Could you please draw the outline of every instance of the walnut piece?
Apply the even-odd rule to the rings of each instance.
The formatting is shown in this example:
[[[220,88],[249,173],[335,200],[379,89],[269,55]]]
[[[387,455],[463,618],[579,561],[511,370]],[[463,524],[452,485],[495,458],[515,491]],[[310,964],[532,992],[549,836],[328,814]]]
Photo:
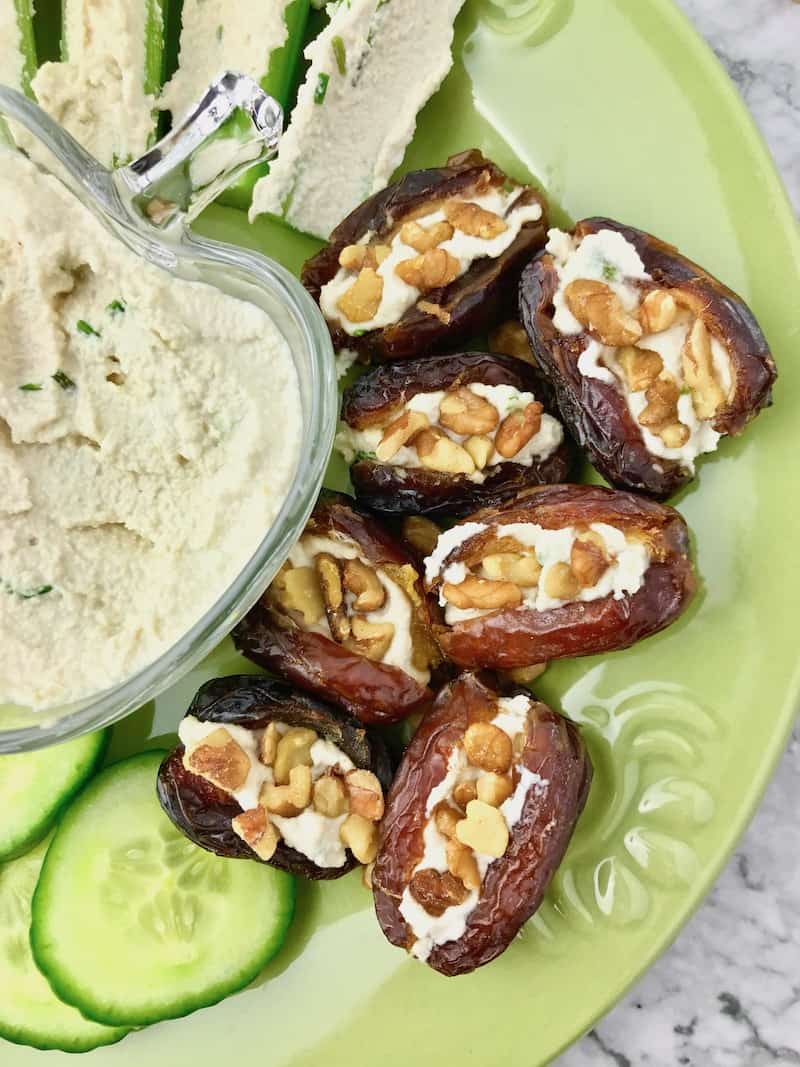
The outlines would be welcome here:
[[[494,610],[511,607],[518,607],[522,602],[522,593],[517,585],[508,581],[494,581],[473,576],[469,576],[459,584],[445,583],[442,588],[442,594],[447,601],[455,607],[464,610],[474,609],[485,610]]]
[[[250,769],[250,760],[246,752],[236,743],[227,730],[221,727],[207,736],[195,747],[184,755],[184,764],[192,772],[202,777],[224,791],[232,793],[241,788],[246,782]]]
[[[267,813],[263,807],[259,806],[242,813],[232,819],[232,829],[255,853],[258,857],[265,861],[270,861],[281,839],[278,830],[269,819]]]
[[[499,415],[497,410],[489,401],[475,393],[467,387],[461,387],[445,393],[439,408],[439,423],[461,436],[490,434],[499,424]]]
[[[448,201],[443,208],[447,219],[455,228],[468,235],[484,240],[491,240],[505,232],[508,227],[504,220],[497,214],[481,207],[477,203],[458,201]]]
[[[543,405],[536,400],[526,405],[522,411],[513,412],[504,419],[499,428],[495,438],[495,447],[497,451],[503,458],[510,459],[518,454],[540,430],[543,411]]]
[[[407,284],[423,292],[445,287],[455,280],[461,274],[460,261],[444,249],[436,248],[417,256],[400,262],[395,268],[395,273]]]
[[[636,318],[625,310],[617,294],[607,284],[591,279],[576,279],[568,284],[564,293],[568,307],[576,319],[603,344],[615,347],[634,344],[642,335],[642,327]]]
[[[467,806],[466,818],[459,823],[456,830],[458,840],[478,853],[498,858],[504,854],[508,845],[509,837],[508,827],[502,814],[498,809],[478,799],[470,802]]]
[[[489,722],[474,722],[468,727],[464,736],[464,749],[468,760],[472,765],[497,774],[506,774],[511,766],[513,754],[511,738],[502,729]]]
[[[346,290],[338,300],[336,306],[345,318],[352,323],[358,323],[367,322],[374,318],[380,306],[383,294],[384,280],[373,268],[364,268],[360,272],[356,280],[351,287]]]

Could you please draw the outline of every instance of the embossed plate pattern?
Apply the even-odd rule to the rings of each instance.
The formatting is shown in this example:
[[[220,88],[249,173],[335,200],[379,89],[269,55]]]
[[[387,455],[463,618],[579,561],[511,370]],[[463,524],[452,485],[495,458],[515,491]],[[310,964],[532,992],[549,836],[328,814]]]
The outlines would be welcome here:
[[[587,810],[544,906],[501,960],[472,976],[449,981],[410,961],[382,939],[357,875],[330,885],[299,887],[298,917],[286,948],[255,987],[211,1010],[131,1036],[118,1046],[89,1054],[88,1061],[108,1067],[205,1067],[248,1059],[272,1066],[339,1065],[543,1064],[590,1025],[672,938],[706,891],[752,813],[786,737],[798,693],[796,628],[787,610],[800,591],[797,561],[799,471],[794,448],[800,388],[796,358],[800,243],[791,211],[758,134],[720,66],[669,0],[468,0],[458,24],[455,71],[423,114],[405,166],[432,165],[452,151],[476,145],[521,176],[528,170],[548,189],[560,221],[603,212],[669,238],[744,295],[761,321],[780,367],[776,407],[762,415],[742,442],[728,442],[702,466],[700,480],[676,500],[693,532],[702,589],[688,614],[671,630],[625,653],[554,666],[543,678],[538,692],[583,725],[597,770]],[[242,668],[227,642],[192,676],[116,729],[111,756],[164,741],[202,678]],[[295,269],[316,245],[264,220],[252,228],[234,211],[214,207],[201,223],[205,233],[272,252]],[[0,1044],[2,1067],[45,1063],[43,1054]],[[49,1053],[50,1065],[67,1058]]]

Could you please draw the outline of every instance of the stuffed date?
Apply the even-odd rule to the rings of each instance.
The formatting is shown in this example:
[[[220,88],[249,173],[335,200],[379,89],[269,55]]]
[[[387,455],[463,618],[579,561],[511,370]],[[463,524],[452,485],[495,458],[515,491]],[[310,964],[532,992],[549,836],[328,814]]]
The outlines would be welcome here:
[[[247,657],[345,709],[366,723],[394,722],[430,701],[429,677],[441,658],[430,631],[430,619],[420,574],[410,553],[373,518],[352,507],[345,497],[327,493],[320,498],[299,541],[290,552],[289,558],[262,598],[232,633],[237,648]]]
[[[697,456],[716,450],[721,436],[739,434],[756,414],[770,403],[776,368],[758,324],[743,300],[673,247],[644,232],[602,217],[580,221],[572,235],[551,229],[546,249],[524,271],[520,286],[520,314],[540,366],[553,385],[565,424],[600,473],[611,483],[662,499],[694,477]]]
[[[595,486],[561,485],[528,490],[508,505],[479,512],[442,534],[433,553],[426,559],[426,582],[443,611],[443,622],[434,628],[444,654],[460,666],[511,670],[556,659],[623,649],[671,624],[688,605],[696,584],[689,556],[687,527],[674,509],[631,494]]]
[[[351,465],[350,475],[358,501],[375,510],[387,513],[445,514],[458,515],[508,499],[526,486],[564,481],[571,460],[560,422],[546,411],[542,401],[551,393],[532,367],[513,357],[482,352],[467,352],[450,355],[432,356],[376,367],[344,392],[341,428],[336,445]]]
[[[592,766],[577,728],[524,690],[513,689],[502,695],[490,677],[466,673],[445,688],[415,734],[399,768],[388,797],[372,881],[377,917],[386,938],[445,975],[463,974],[491,961],[506,949],[524,922],[535,912],[563,856],[587,796]]]
[[[334,230],[327,246],[303,266],[302,281],[320,305],[337,349],[351,349],[380,360],[407,358],[477,335],[513,309],[514,291],[524,264],[545,244],[545,205],[538,192],[513,180],[475,149],[450,158],[444,167],[413,172],[365,201]]]
[[[377,850],[378,824],[384,812],[384,795],[392,776],[384,744],[350,716],[282,683],[260,677],[242,675],[211,680],[200,689],[179,727],[180,746],[164,760],[158,776],[158,795],[163,808],[178,829],[199,846],[224,857],[254,859],[314,879],[335,879],[358,865],[371,863]]]

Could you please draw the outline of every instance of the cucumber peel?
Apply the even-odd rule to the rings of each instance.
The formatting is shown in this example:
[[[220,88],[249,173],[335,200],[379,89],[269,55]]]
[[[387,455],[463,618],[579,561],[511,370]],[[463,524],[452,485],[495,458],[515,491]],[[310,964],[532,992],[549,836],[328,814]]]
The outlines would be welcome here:
[[[23,753],[0,756],[0,863],[17,857],[37,843],[50,829],[62,809],[98,767],[106,749],[109,731],[99,731],[56,746]]]
[[[25,856],[0,867],[0,988],[3,992],[0,1002],[0,1037],[17,1044],[27,1045],[42,1050],[58,1050],[75,1053],[83,1052],[119,1041],[129,1031],[121,1028],[109,1028],[87,1020],[75,1009],[59,1001],[35,965],[30,949],[29,936],[32,897],[49,843],[47,839]]]
[[[215,1003],[251,983],[281,946],[293,916],[296,884],[290,875],[254,861],[222,859],[197,847],[181,835],[160,808],[156,793],[156,774],[165,753],[148,752],[123,760],[100,773],[64,816],[49,849],[33,900],[31,942],[34,958],[58,996],[89,1018],[111,1026],[137,1027],[180,1016]]]

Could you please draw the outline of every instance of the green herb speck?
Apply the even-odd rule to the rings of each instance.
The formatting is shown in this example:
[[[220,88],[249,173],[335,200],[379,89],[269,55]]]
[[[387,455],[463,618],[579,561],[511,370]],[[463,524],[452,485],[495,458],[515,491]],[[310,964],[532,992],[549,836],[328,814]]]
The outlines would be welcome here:
[[[96,329],[83,319],[79,319],[76,324],[76,327],[79,332],[85,335],[90,336],[100,337],[101,335]]]
[[[327,92],[330,76],[326,73],[320,73],[314,93],[314,102],[317,104],[322,104],[325,98]]]
[[[603,262],[602,272],[603,278],[612,282],[617,276],[617,270],[614,265],[608,262]]]
[[[344,42],[341,36],[336,35],[332,38],[331,43],[338,70],[341,76],[346,73],[346,52]]]
[[[218,25],[216,32],[216,37],[217,41],[221,41],[223,36],[224,30],[223,25]]]
[[[51,377],[63,390],[70,390],[76,388],[76,384],[66,373],[59,369]]]
[[[356,337],[360,337],[366,334],[367,330],[362,328],[357,330],[353,331],[352,336]]]
[[[121,299],[114,299],[107,305],[105,310],[110,314],[115,315],[113,314],[124,313],[126,310],[126,305]]]
[[[35,383],[26,383],[18,387],[22,391],[41,391],[43,387],[41,384]]]
[[[45,595],[53,591],[53,585],[43,585],[27,591],[17,591],[17,596],[25,600]]]
[[[376,461],[378,456],[373,452],[358,450],[355,453],[353,462]]]

